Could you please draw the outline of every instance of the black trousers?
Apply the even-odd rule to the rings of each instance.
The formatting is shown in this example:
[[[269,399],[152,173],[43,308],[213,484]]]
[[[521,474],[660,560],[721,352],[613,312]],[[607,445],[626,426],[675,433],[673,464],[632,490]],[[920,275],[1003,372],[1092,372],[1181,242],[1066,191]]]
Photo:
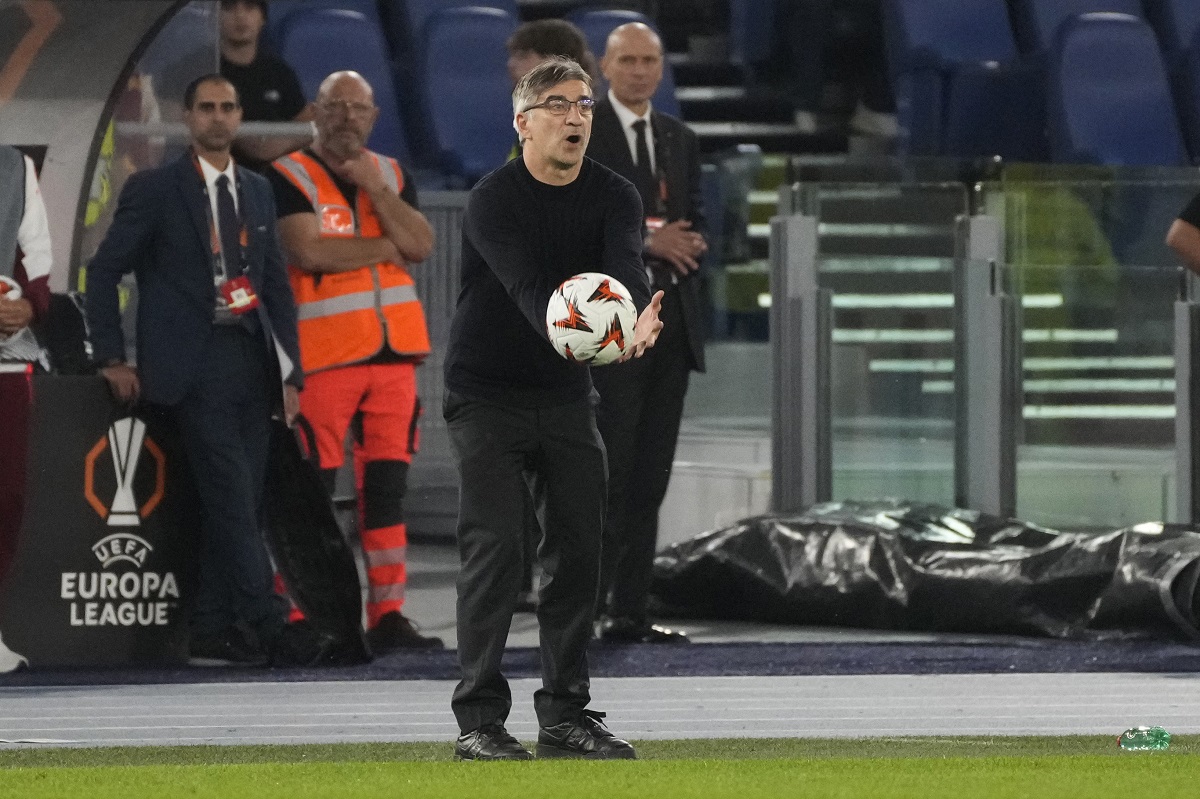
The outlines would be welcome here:
[[[592,377],[601,399],[596,419],[608,454],[609,472],[609,504],[604,539],[601,591],[601,601],[609,615],[642,618],[645,614],[657,541],[659,511],[669,484],[690,373],[691,358],[678,286],[666,287],[661,316],[664,326],[657,343],[638,360],[592,369]]]
[[[463,677],[453,693],[452,708],[463,733],[490,723],[504,722],[511,708],[511,692],[500,665],[522,577],[527,495],[532,491],[543,535],[537,554],[542,571],[537,609],[543,682],[534,697],[535,711],[542,727],[576,719],[591,699],[586,653],[596,606],[606,491],[606,454],[596,426],[592,399],[551,408],[537,409],[502,406],[447,392],[444,411],[461,478],[460,509],[457,536],[461,565],[457,585],[458,655]]]
[[[249,625],[265,638],[271,638],[283,625],[285,608],[273,589],[273,574],[263,541],[260,525],[270,433],[270,373],[264,341],[240,325],[216,325],[206,349],[195,387],[172,410],[181,430],[182,442],[197,486],[202,510],[199,581],[191,624],[193,635],[212,635],[239,621]]]

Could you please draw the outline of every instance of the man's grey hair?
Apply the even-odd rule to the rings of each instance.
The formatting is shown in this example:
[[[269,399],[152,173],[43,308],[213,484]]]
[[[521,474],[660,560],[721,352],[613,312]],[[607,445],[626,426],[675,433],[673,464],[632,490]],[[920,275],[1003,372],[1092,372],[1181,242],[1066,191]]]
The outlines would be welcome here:
[[[576,61],[560,56],[553,56],[532,69],[519,81],[513,91],[514,126],[516,116],[529,106],[535,104],[539,96],[548,89],[563,82],[577,80],[585,83],[590,94],[592,87],[592,81],[588,74]]]

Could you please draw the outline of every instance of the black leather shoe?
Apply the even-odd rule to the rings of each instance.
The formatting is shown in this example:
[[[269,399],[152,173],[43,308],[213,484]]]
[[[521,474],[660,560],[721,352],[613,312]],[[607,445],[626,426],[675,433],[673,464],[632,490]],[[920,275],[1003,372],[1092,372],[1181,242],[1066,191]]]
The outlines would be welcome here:
[[[444,647],[442,639],[434,636],[426,636],[421,634],[410,620],[398,611],[391,611],[381,616],[375,626],[368,630],[367,638],[373,652],[381,654],[401,649],[439,649]]]
[[[266,641],[272,667],[307,667],[319,665],[324,662],[334,643],[333,638],[316,630],[307,621],[303,620],[286,624]]]
[[[215,634],[198,636],[194,635],[189,640],[189,665],[198,666],[237,666],[258,667],[267,665],[269,661],[267,654],[251,642],[241,630],[231,626]]]
[[[635,750],[629,743],[614,736],[601,721],[606,714],[585,709],[577,722],[567,721],[551,727],[540,728],[536,752],[538,758],[627,759],[636,759]]]
[[[648,620],[624,616],[612,617],[604,616],[598,626],[598,639],[603,642],[625,644],[632,643],[687,644],[691,642],[685,633],[650,623]]]
[[[456,742],[454,753],[456,759],[489,761],[502,760],[533,760],[534,756],[499,724],[489,724],[459,736]]]

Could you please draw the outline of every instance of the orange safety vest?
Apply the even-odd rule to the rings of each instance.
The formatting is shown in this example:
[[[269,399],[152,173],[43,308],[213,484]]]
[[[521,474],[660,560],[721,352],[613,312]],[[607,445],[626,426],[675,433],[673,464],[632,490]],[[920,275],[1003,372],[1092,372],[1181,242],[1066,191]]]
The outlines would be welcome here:
[[[424,314],[416,293],[414,282],[402,263],[382,262],[345,272],[313,274],[289,264],[289,276],[297,304],[302,369],[306,373],[367,361],[388,346],[396,354],[420,359],[429,353],[430,345]],[[320,162],[300,150],[276,160],[272,165],[309,199],[317,216],[323,238],[380,237],[384,233],[370,199],[363,191],[357,194],[356,208],[351,206]],[[403,175],[395,159],[369,152],[387,185],[398,194],[403,188]]]

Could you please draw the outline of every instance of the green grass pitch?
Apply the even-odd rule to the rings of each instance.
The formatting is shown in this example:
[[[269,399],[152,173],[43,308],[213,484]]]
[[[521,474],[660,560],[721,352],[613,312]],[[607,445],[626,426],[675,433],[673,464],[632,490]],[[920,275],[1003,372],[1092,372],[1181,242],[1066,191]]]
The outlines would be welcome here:
[[[897,797],[997,799],[1004,797],[1195,797],[1200,773],[1200,736],[1176,736],[1168,753],[1122,752],[1114,735],[1102,737],[970,737],[839,740],[785,739],[638,741],[639,761],[602,762],[454,763],[450,743],[221,747],[213,746],[74,749],[7,749],[0,752],[0,796],[27,799],[86,797],[90,799],[136,799],[140,797],[192,797],[274,799],[460,797],[517,798],[590,796],[671,799],[675,797]]]

